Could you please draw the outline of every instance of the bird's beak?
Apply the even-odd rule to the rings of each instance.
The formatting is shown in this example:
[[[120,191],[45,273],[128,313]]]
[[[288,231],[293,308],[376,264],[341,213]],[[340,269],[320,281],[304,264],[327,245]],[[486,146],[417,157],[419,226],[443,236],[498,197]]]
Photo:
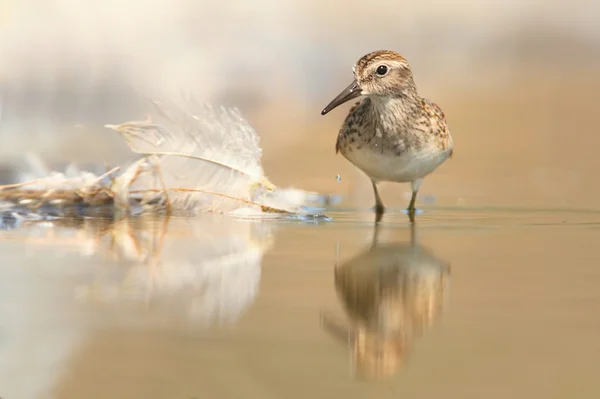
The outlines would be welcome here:
[[[362,95],[362,91],[356,79],[336,97],[322,110],[321,115],[325,115],[326,114],[338,106],[346,102]]]

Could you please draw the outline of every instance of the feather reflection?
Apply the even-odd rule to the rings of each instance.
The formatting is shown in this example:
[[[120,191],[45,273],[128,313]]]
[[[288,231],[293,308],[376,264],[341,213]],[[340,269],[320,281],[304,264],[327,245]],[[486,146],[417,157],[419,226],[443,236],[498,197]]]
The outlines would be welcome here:
[[[102,284],[95,283],[81,286],[78,291],[80,297],[106,303],[115,300],[135,306],[142,303],[164,317],[180,317],[195,324],[234,324],[252,303],[258,292],[261,273],[262,256],[272,243],[271,229],[263,223],[242,223],[217,217],[218,221],[213,218],[201,218],[192,222],[171,223],[167,220],[124,220],[115,224],[110,231],[110,254],[121,264],[130,264],[119,278],[110,280]]]
[[[42,222],[25,222],[9,233],[0,234],[0,241],[12,241],[24,244],[30,256],[46,248],[50,250],[49,264],[55,263],[51,273],[74,294],[80,305],[92,305],[103,310],[105,315],[128,313],[123,320],[146,322],[150,320],[168,322],[173,319],[199,325],[235,323],[256,298],[260,282],[262,257],[272,243],[272,227],[266,224],[238,221],[216,215],[192,219],[160,218],[129,218],[115,221],[103,219],[56,220]],[[72,262],[51,261],[54,254],[61,256],[80,255],[97,264],[93,267],[71,267]]]
[[[335,266],[335,286],[349,320],[349,327],[329,316],[323,314],[323,326],[337,338],[347,340],[352,357],[353,370],[357,377],[372,380],[392,378],[405,361],[415,340],[420,337],[436,320],[442,312],[448,290],[450,270],[449,264],[439,259],[429,250],[418,244],[415,225],[411,224],[411,242],[399,243],[379,243],[379,226],[375,227],[372,246],[352,259]]]

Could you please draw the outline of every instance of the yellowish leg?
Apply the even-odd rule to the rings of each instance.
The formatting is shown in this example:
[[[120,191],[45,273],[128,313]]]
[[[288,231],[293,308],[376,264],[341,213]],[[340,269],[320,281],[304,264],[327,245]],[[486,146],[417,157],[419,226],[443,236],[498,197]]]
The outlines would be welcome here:
[[[415,205],[417,194],[416,190],[414,193],[413,191],[411,198],[408,208],[409,211],[415,211]]]
[[[409,218],[411,223],[414,223],[415,221],[415,204],[417,193],[418,192],[413,192],[412,194],[411,201],[410,201],[408,209],[407,208]]]

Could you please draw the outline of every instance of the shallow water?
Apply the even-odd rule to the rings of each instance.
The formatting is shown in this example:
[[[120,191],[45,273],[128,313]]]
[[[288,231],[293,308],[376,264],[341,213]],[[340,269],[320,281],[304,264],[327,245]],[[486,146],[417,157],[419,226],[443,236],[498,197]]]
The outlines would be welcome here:
[[[332,221],[252,221],[213,216],[191,219],[108,221],[97,220],[36,222],[0,232],[0,396],[4,398],[273,398],[370,397],[453,398],[560,397],[597,398],[600,394],[595,365],[600,359],[600,318],[599,264],[600,212],[568,209],[427,208],[412,227],[400,211],[386,215],[376,231],[371,212],[346,210],[326,212]]]

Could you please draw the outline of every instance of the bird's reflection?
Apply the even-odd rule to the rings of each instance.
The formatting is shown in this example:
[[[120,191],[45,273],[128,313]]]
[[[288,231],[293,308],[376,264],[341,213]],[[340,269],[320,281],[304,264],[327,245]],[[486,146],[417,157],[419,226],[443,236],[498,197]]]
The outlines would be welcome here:
[[[324,327],[336,337],[348,341],[352,359],[353,369],[357,377],[365,379],[389,379],[395,375],[406,359],[414,342],[440,315],[445,301],[448,287],[450,266],[418,243],[416,225],[411,223],[410,241],[399,243],[379,243],[380,228],[378,224],[374,227],[373,240],[369,248],[355,257],[335,267],[335,285],[348,319],[348,326],[325,314],[322,320]]]

